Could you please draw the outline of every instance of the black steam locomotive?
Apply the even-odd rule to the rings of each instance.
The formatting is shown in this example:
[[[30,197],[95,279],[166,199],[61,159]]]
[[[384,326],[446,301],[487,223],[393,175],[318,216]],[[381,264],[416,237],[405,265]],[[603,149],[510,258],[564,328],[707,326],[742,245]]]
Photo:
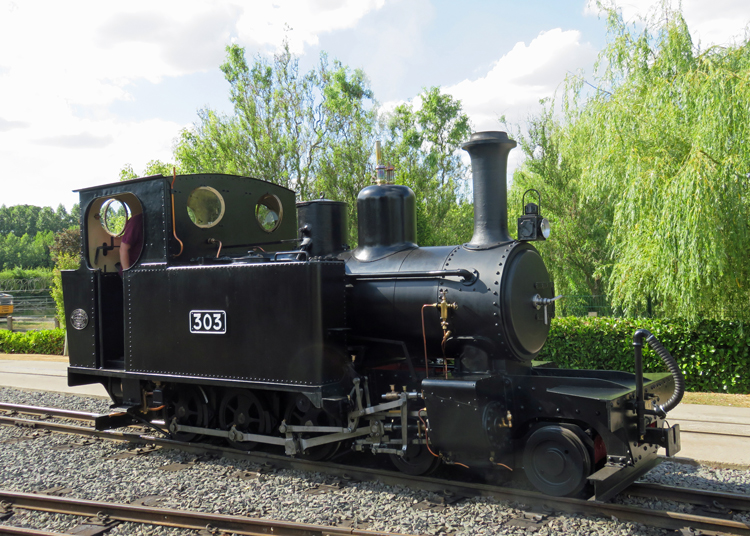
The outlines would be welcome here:
[[[459,246],[419,247],[416,242],[415,195],[409,188],[389,183],[385,167],[378,165],[379,182],[362,190],[358,198],[358,247],[349,249],[346,204],[322,199],[295,204],[295,192],[259,179],[215,174],[155,176],[80,190],[83,264],[78,270],[62,272],[70,354],[69,385],[103,383],[117,408],[96,422],[100,428],[163,420],[170,434],[185,441],[217,435],[239,449],[276,448],[290,455],[320,460],[329,458],[342,448],[388,455],[399,470],[423,475],[446,463],[491,472],[521,471],[538,490],[551,495],[574,495],[591,486],[599,499],[611,496],[658,462],[657,449],[665,447],[669,456],[679,450],[679,427],[665,427],[664,416],[682,397],[682,379],[670,356],[648,332],[636,332],[636,374],[594,370],[564,370],[533,361],[546,341],[554,308],[554,287],[539,253],[529,242],[546,238],[550,229],[535,203],[527,204],[519,221],[519,240],[512,239],[507,231],[506,158],[515,144],[504,132],[481,132],[464,145],[472,158],[475,225],[472,241]],[[118,270],[123,231],[134,222],[143,236],[142,246],[125,270]],[[639,359],[644,337],[667,362],[673,373],[643,374]]]

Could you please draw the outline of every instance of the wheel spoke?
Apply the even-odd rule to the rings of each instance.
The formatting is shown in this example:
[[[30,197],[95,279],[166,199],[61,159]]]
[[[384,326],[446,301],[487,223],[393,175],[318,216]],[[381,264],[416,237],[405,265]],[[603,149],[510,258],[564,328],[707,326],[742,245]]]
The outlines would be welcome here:
[[[221,402],[219,412],[221,429],[227,430],[235,427],[239,432],[264,435],[268,433],[267,426],[268,419],[266,410],[260,398],[250,391],[240,391],[234,390],[227,393]],[[254,442],[235,441],[229,440],[230,445],[241,450],[249,450],[258,445]]]

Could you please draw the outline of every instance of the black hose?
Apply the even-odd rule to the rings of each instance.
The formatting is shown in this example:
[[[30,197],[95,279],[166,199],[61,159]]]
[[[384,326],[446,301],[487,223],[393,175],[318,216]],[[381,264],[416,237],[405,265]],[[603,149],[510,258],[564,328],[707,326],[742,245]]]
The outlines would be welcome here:
[[[646,341],[667,366],[674,380],[675,386],[674,392],[669,400],[655,409],[662,411],[666,413],[672,410],[679,404],[683,397],[685,390],[685,379],[675,360],[653,334],[646,329],[637,330],[646,336]]]

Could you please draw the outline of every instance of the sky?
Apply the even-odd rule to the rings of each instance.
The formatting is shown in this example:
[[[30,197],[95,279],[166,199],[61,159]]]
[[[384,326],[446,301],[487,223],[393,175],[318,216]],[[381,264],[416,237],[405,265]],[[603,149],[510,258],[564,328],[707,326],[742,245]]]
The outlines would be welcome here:
[[[555,95],[567,73],[581,73],[589,80],[597,55],[606,43],[606,25],[593,0],[453,0],[129,0],[125,2],[34,0],[0,0],[0,205],[27,204],[71,208],[79,196],[72,190],[117,181],[121,169],[128,164],[140,172],[151,159],[171,161],[172,147],[181,130],[197,121],[197,110],[207,107],[231,114],[228,85],[220,70],[228,43],[243,45],[250,61],[254,55],[271,56],[286,38],[305,71],[316,63],[322,50],[351,68],[362,68],[370,79],[374,95],[383,108],[413,99],[423,88],[437,86],[461,101],[476,130],[503,130],[499,117],[522,127],[525,119],[539,109],[539,99]],[[682,0],[682,10],[695,42],[703,49],[713,45],[731,44],[745,35],[750,18],[747,0]],[[628,22],[655,9],[657,0],[623,0],[617,4]],[[518,164],[520,151],[511,152],[511,169]]]

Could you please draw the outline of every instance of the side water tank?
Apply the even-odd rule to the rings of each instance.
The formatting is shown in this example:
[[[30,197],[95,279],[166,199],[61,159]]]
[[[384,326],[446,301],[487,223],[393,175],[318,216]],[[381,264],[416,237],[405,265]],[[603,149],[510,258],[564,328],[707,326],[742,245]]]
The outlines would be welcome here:
[[[348,203],[322,199],[310,201],[297,203],[298,221],[304,235],[308,236],[313,240],[308,253],[312,256],[324,256],[337,254],[349,249],[348,240]]]
[[[412,190],[406,186],[389,184],[369,186],[360,191],[357,199],[358,219],[358,246],[353,255],[360,261],[374,260],[399,251],[416,247],[417,226],[416,215],[416,198]]]

